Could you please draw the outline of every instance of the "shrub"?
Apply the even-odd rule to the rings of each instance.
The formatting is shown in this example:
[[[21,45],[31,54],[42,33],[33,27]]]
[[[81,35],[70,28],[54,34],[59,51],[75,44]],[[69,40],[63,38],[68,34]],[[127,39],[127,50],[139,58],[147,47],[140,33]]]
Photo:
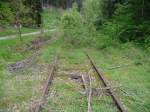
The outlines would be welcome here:
[[[83,17],[77,10],[77,6],[75,4],[73,8],[73,9],[70,10],[66,13],[65,13],[61,19],[61,27],[63,31],[64,35],[65,42],[71,43],[72,45],[77,46],[85,46],[91,44],[92,44],[92,39],[93,41],[92,36],[93,38],[91,31],[92,33],[92,27],[91,27],[86,23],[84,18]]]
[[[14,17],[9,4],[7,3],[2,3],[4,4],[0,3],[0,25],[6,25],[13,22],[14,20],[13,19]]]
[[[131,6],[131,4],[119,4],[112,19],[107,20],[107,23],[106,21],[104,25],[103,23],[103,31],[104,33],[109,35],[112,39],[114,39],[118,40],[122,42],[133,42],[145,44],[149,44],[149,40],[150,30],[149,25],[150,27],[150,22],[146,20],[142,19],[138,17],[135,18],[136,15]],[[135,19],[138,18],[137,20]]]
[[[98,29],[99,29],[99,28],[105,20],[104,18],[103,11],[103,5],[104,5],[102,1],[100,0],[86,0],[83,6],[83,9],[82,13],[87,24],[94,25],[95,28]]]

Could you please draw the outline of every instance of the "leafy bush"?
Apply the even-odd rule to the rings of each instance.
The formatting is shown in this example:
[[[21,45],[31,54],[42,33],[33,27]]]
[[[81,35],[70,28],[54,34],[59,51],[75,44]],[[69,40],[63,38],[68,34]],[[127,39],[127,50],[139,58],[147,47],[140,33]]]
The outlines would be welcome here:
[[[121,41],[122,42],[131,42],[131,41],[145,44],[149,44],[150,26],[150,22],[145,19],[140,19],[140,16],[139,18],[136,11],[138,10],[133,11],[132,3],[132,5],[128,3],[129,4],[120,4],[118,5],[113,18],[104,23],[102,28],[105,34],[107,34],[114,39],[117,39]]]
[[[60,10],[57,9],[52,7],[53,8],[47,9],[45,9],[42,14],[43,26],[44,28],[49,29],[56,27],[59,23],[60,19]]]
[[[82,13],[87,23],[90,24],[99,25],[96,23],[102,23],[104,20],[102,9],[103,2],[99,0],[86,0],[83,6],[83,12]]]
[[[77,46],[81,45],[79,46],[85,45],[83,46],[87,45],[92,44],[92,34],[94,34],[90,32],[92,32],[92,28],[87,24],[86,23],[83,17],[77,10],[77,9],[76,5],[73,6],[75,7],[63,15],[63,17],[61,19],[61,27],[64,33],[64,37],[65,41],[72,44],[73,45]]]
[[[150,23],[147,18],[150,18],[149,14],[147,13],[150,9],[149,7],[150,3],[148,0],[145,0],[145,4],[140,0],[137,3],[133,0],[118,2],[109,2],[97,0],[86,0],[84,3],[81,13],[77,12],[76,7],[75,7],[69,11],[63,16],[61,20],[62,24],[62,28],[65,36],[65,40],[74,45],[92,45],[97,47],[98,48],[102,48],[113,44],[118,41],[125,42],[131,42],[141,43],[146,45],[150,45]],[[110,8],[114,11],[109,12]],[[108,16],[109,14],[110,12],[112,16]],[[112,7],[109,7],[109,5],[112,5]]]
[[[14,17],[9,4],[7,3],[0,3],[0,25],[5,25],[9,23],[12,23]]]

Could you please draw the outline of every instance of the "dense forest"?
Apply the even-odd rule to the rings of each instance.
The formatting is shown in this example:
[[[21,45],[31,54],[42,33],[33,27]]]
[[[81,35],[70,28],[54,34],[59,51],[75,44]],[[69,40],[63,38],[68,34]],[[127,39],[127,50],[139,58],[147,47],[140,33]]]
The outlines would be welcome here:
[[[149,14],[150,8],[150,1],[148,0],[137,0],[139,1],[133,0],[85,0],[84,5],[80,14],[72,10],[72,14],[64,16],[63,21],[65,21],[65,19],[72,19],[69,21],[73,22],[69,25],[75,24],[75,22],[79,22],[83,23],[83,26],[77,26],[78,25],[72,27],[74,31],[76,26],[77,27],[83,28],[84,31],[86,29],[90,31],[86,31],[88,32],[91,31],[89,34],[90,36],[94,31],[91,30],[94,30],[97,32],[92,35],[92,37],[96,37],[94,35],[97,33],[102,32],[109,35],[109,40],[116,40],[116,39],[122,42],[128,42],[133,41],[137,43],[143,43],[149,45],[150,37],[149,38],[150,32],[150,20],[149,22],[150,16],[150,12]],[[81,34],[85,32],[80,32]],[[91,37],[87,35],[86,37]],[[69,26],[65,26],[66,28]],[[78,18],[75,17],[78,16]],[[73,19],[74,21],[71,20]],[[76,20],[79,19],[78,21]]]
[[[28,26],[37,25],[41,24],[41,15],[43,8],[45,8],[51,6],[62,8],[64,9],[71,8],[74,1],[72,0],[1,0],[0,3],[0,11],[1,9],[0,16],[0,24],[1,26],[14,24],[17,21],[19,21],[24,25]],[[82,2],[82,0],[77,0],[77,2],[81,8]]]

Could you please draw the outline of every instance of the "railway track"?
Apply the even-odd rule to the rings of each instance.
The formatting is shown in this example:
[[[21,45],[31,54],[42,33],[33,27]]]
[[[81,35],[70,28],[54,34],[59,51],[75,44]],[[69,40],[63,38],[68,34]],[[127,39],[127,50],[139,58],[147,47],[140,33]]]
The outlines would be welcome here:
[[[99,82],[101,82],[102,83],[104,88],[106,88],[106,92],[110,95],[114,103],[118,110],[118,111],[123,112],[128,112],[119,98],[117,98],[114,92],[110,87],[107,81],[104,76],[104,74],[100,68],[98,68],[90,56],[86,53],[85,53],[89,62],[90,62],[90,66],[91,66],[98,76],[99,78]],[[35,105],[35,107],[31,109],[31,107],[29,112],[42,112],[43,106],[45,103],[47,99],[47,97],[50,91],[49,90],[50,87],[56,71],[58,62],[58,54],[54,59],[52,64],[51,65],[50,69],[52,70],[49,73],[49,75],[44,86],[44,87],[41,98],[39,103]],[[88,109],[87,107],[87,112],[93,112],[92,103],[92,79],[90,75],[90,73],[92,71],[88,70],[91,71],[88,73],[86,74],[88,78],[88,81],[87,80],[84,75],[81,75],[83,84],[84,86],[84,88],[86,92],[87,101]],[[88,82],[88,84],[86,83]]]
[[[47,97],[49,93],[49,90],[53,80],[55,73],[57,69],[58,59],[58,55],[56,55],[53,60],[52,64],[50,66],[50,71],[47,79],[43,89],[42,94],[40,101],[36,104],[35,105],[34,107],[31,106],[29,110],[29,112],[42,112],[43,106],[46,102],[47,101]]]
[[[100,80],[102,82],[104,87],[107,88],[107,91],[113,100],[115,104],[120,112],[128,112],[126,108],[125,108],[123,104],[120,100],[120,99],[116,97],[115,93],[113,92],[111,88],[109,88],[109,85],[106,80],[104,76],[104,74],[102,70],[96,66],[96,65],[92,59],[89,55],[89,54],[85,52],[86,55],[90,62],[90,63],[94,70],[97,74],[99,78],[99,82]]]

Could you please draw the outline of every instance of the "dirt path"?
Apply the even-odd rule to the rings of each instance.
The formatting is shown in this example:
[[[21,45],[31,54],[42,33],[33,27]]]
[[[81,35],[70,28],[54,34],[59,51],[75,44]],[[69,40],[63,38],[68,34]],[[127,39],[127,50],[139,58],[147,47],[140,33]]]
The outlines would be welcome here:
[[[3,40],[15,38],[18,36],[16,35],[9,35],[11,36],[6,36],[0,37],[0,40]],[[27,33],[22,34],[22,36],[27,36],[40,34],[42,32],[38,31],[37,32]],[[49,30],[44,30],[44,32],[51,32],[56,30],[57,29],[53,29]]]

